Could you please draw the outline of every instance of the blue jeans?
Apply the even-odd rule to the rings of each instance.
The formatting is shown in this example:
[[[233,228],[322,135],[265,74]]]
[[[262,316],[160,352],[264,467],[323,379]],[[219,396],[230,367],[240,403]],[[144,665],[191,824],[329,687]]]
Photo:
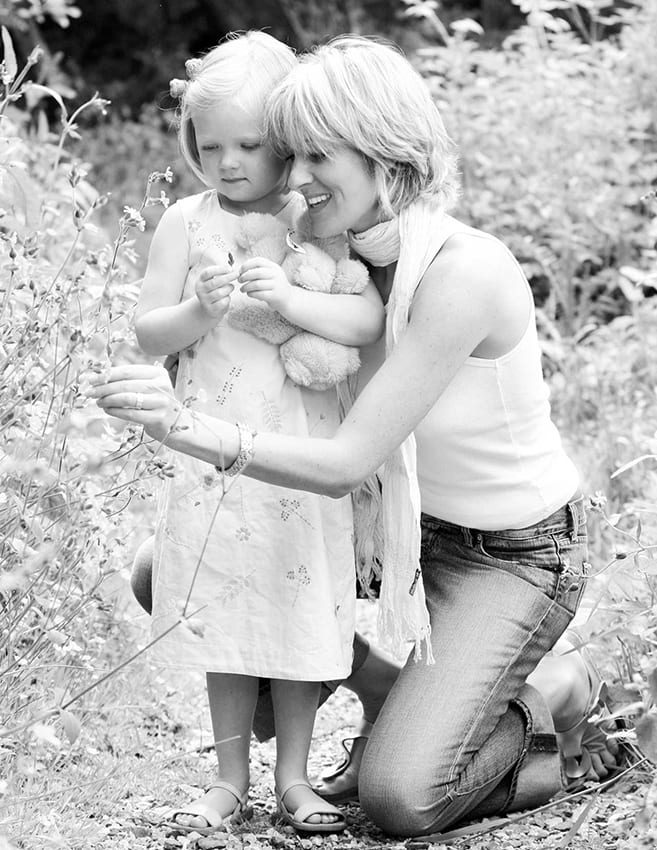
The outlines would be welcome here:
[[[559,759],[551,718],[541,695],[525,681],[542,657],[549,651],[572,619],[584,589],[587,567],[586,521],[583,497],[579,497],[538,523],[525,529],[489,532],[465,528],[422,515],[422,571],[431,622],[435,666],[409,658],[384,705],[365,750],[359,781],[360,804],[380,829],[397,836],[415,836],[441,831],[460,821],[544,803],[560,788]]]

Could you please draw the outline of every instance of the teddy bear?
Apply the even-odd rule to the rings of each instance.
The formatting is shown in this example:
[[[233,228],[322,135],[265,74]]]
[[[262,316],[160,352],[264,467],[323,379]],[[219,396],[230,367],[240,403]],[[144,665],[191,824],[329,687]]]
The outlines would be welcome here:
[[[292,235],[285,224],[269,214],[250,213],[242,217],[235,241],[249,257],[261,256],[281,265],[291,284],[313,291],[328,293],[361,294],[369,280],[368,270],[361,262],[350,258],[345,236],[310,241],[310,229],[307,217],[303,217]],[[254,299],[239,299],[228,311],[226,320],[232,327],[248,332],[279,347],[279,353],[286,372],[294,383],[313,390],[325,390],[343,381],[360,368],[360,356],[357,348],[332,341],[297,327],[267,305]]]

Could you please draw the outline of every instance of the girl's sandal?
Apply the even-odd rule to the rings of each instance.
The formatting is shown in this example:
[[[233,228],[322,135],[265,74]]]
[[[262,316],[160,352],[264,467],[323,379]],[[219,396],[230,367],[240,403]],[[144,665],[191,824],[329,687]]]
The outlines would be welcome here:
[[[318,795],[329,802],[335,803],[358,802],[358,780],[363,754],[369,737],[363,735],[345,739],[341,742],[346,755],[342,762],[330,773],[324,774],[313,788]]]
[[[308,782],[304,780],[294,780],[286,785],[281,791],[276,791],[276,798],[281,818],[299,832],[321,834],[333,834],[343,832],[347,825],[344,813],[328,802],[318,797],[315,801],[301,804],[293,811],[289,810],[285,804],[284,799],[290,789],[299,786],[305,786],[314,791]],[[328,823],[318,822],[309,822],[308,818],[314,815],[326,815],[324,814],[337,816],[337,820]]]
[[[203,797],[195,802],[193,807],[204,809],[200,811],[193,811],[182,809],[173,811],[164,825],[171,831],[177,833],[190,833],[194,832],[204,836],[211,835],[221,831],[225,831],[227,824],[236,824],[251,818],[253,814],[253,808],[248,803],[248,789],[243,793],[229,782],[221,780],[207,787],[206,794],[216,788],[228,791],[236,800],[236,806],[228,815],[224,816],[203,802]],[[177,819],[180,815],[199,817],[203,818],[207,823],[207,827],[194,826],[180,823]]]

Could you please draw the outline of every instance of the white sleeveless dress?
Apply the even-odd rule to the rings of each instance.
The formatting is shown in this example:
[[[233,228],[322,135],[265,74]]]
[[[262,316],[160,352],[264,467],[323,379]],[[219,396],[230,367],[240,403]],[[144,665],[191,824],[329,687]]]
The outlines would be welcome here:
[[[171,453],[176,475],[164,485],[155,545],[154,570],[153,636],[165,635],[153,646],[153,659],[170,667],[306,681],[346,678],[351,669],[355,608],[355,578],[351,498],[334,499],[266,484],[245,477],[225,478],[229,491],[222,497],[222,476],[209,464],[184,455]],[[175,395],[194,409],[232,422],[241,421],[259,431],[318,437],[332,436],[339,422],[336,390],[319,393],[297,387],[286,375],[276,346],[229,326],[225,320],[180,354]],[[208,265],[225,261],[229,251],[238,266],[245,258],[234,242],[240,218],[223,210],[212,190],[178,201],[187,228],[189,267],[183,298],[191,297],[198,274]],[[303,200],[295,195],[278,215],[291,227],[304,210]],[[191,625],[181,624],[164,634],[180,617],[188,597],[186,615],[195,612]],[[248,298],[236,290],[231,299]]]

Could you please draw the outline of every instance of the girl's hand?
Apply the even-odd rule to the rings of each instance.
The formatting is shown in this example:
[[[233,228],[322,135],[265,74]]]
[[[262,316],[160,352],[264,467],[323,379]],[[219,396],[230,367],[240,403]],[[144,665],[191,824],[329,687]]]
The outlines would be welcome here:
[[[234,288],[233,282],[237,279],[238,274],[236,270],[232,270],[229,264],[209,266],[202,271],[195,287],[196,295],[203,310],[209,315],[218,320],[222,319],[228,310],[230,302],[230,296]]]
[[[281,267],[272,261],[265,258],[256,257],[248,260],[242,264],[238,278],[241,285],[241,291],[253,298],[266,304],[273,309],[284,315],[288,309],[293,295],[293,288]]]
[[[81,383],[89,385],[84,391],[88,397],[96,399],[96,404],[110,415],[143,426],[148,435],[161,442],[172,443],[167,438],[176,431],[189,426],[190,411],[186,408],[174,397],[168,374],[162,366],[137,365],[113,366],[102,374],[91,373],[81,378]]]

